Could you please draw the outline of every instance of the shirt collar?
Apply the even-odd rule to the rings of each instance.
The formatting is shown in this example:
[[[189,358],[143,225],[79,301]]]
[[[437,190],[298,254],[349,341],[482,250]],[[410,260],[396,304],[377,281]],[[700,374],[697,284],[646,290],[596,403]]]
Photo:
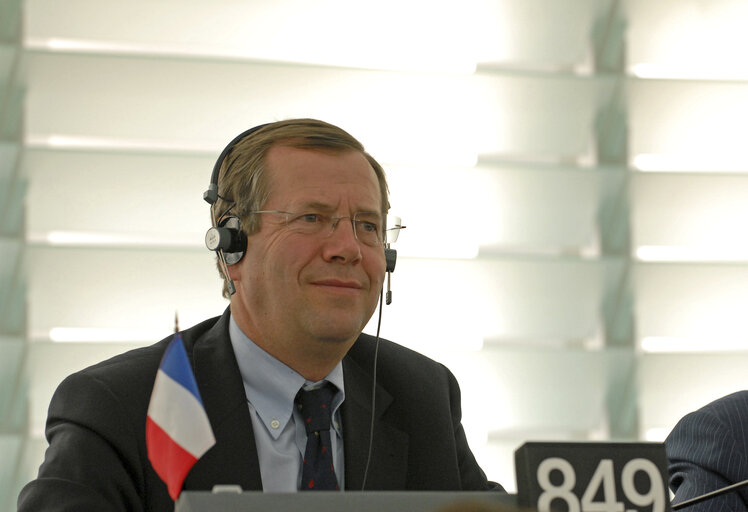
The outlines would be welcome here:
[[[298,373],[259,347],[241,331],[232,316],[229,323],[229,335],[239,367],[248,401],[252,404],[270,434],[277,437],[292,417],[295,397],[301,387],[314,387],[315,383],[308,381]],[[325,379],[335,385],[339,390],[333,400],[333,414],[344,400],[344,384],[342,363],[339,362]]]

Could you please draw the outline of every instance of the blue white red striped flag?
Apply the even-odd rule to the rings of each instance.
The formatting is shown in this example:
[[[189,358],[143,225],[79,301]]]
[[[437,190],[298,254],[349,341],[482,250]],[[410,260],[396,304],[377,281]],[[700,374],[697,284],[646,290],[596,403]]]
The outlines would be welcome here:
[[[181,491],[185,477],[197,460],[211,447],[215,444],[215,438],[205,411],[181,336],[178,332],[169,344],[163,357],[156,377],[149,405],[146,423],[146,440],[148,457],[157,474],[167,485],[171,498],[176,501]]]

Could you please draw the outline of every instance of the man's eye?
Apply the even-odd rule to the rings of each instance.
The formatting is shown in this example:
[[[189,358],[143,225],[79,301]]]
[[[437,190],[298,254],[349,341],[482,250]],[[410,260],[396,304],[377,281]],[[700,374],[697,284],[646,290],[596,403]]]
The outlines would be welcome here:
[[[359,228],[367,232],[377,232],[377,226],[375,223],[371,222],[363,221],[359,221]]]
[[[305,213],[307,214],[302,214],[299,218],[302,222],[307,223],[316,223],[321,221],[322,219],[320,214],[312,213]]]

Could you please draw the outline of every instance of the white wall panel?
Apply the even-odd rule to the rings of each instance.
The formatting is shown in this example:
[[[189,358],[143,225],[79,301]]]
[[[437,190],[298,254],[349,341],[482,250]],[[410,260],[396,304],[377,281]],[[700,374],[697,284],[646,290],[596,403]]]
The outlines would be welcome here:
[[[645,436],[649,430],[656,429],[656,435],[667,434],[684,415],[699,408],[716,399],[742,389],[748,389],[748,374],[745,370],[748,366],[748,357],[745,353],[711,354],[706,350],[702,353],[676,355],[650,354],[642,357],[639,366],[639,386],[643,391],[639,400],[640,406],[640,421],[641,437]]]
[[[71,373],[109,358],[115,355],[140,346],[132,343],[60,343],[38,342],[31,345],[26,363],[26,371],[30,378],[31,385],[28,393],[29,401],[29,424],[30,434],[37,438],[42,437],[47,415],[47,410],[53,393],[61,381]]]
[[[724,171],[739,171],[744,172],[748,170],[748,158],[743,150],[743,135],[748,129],[748,88],[742,82],[714,82],[703,81],[697,82],[658,80],[645,81],[635,80],[629,84],[630,134],[629,154],[634,167],[653,170]]]
[[[627,0],[623,5],[630,21],[627,33],[627,50],[630,70],[645,76],[686,77],[711,79],[730,78],[747,79],[748,68],[741,54],[746,41],[745,22],[748,16],[748,3],[737,0]]]
[[[720,265],[648,263],[637,265],[635,283],[638,297],[636,305],[637,338],[656,337],[672,338],[670,350],[701,348],[705,350],[723,350],[729,343],[735,349],[748,349],[748,327],[745,323],[745,313],[748,309],[748,273],[742,264],[724,264]]]
[[[525,0],[518,2],[483,0],[465,0],[459,3],[417,0],[404,3],[396,0],[381,1],[374,4],[347,2],[343,0],[321,0],[312,4],[298,0],[237,2],[230,0],[185,3],[172,0],[120,2],[116,0],[68,0],[64,5],[52,0],[27,0],[27,39],[37,45],[52,43],[72,51],[91,42],[109,43],[108,51],[148,51],[336,65],[408,69],[458,67],[479,63],[500,63],[508,66],[569,69],[588,62],[591,25],[612,6],[610,0]]]
[[[53,327],[95,327],[100,328],[141,329],[145,332],[164,333],[159,337],[164,337],[173,332],[174,314],[178,312],[183,329],[210,316],[220,315],[228,304],[221,296],[221,281],[213,261],[214,255],[206,250],[179,251],[171,250],[136,250],[61,248],[38,247],[31,250],[29,266],[34,269],[29,276],[29,330],[32,337],[44,339]]]
[[[475,163],[479,155],[548,159],[575,162],[590,151],[592,118],[597,107],[609,93],[607,83],[589,79],[547,77],[543,80],[523,75],[464,75],[408,73],[199,60],[121,57],[114,59],[99,56],[34,53],[29,57],[29,80],[38,85],[28,91],[26,122],[33,144],[55,144],[59,137],[92,137],[101,144],[129,143],[136,147],[159,147],[218,151],[226,142],[245,129],[259,123],[291,117],[321,117],[346,127],[383,161],[392,163],[405,162]]]
[[[563,346],[589,340],[598,334],[601,285],[600,268],[595,264],[576,261],[534,260],[483,260],[479,261],[414,259],[402,258],[393,274],[393,304],[385,309],[382,330],[383,335],[427,354],[450,347],[455,351],[480,349],[483,343],[520,343]],[[375,318],[369,323],[370,329],[374,324]]]
[[[748,242],[745,237],[738,235],[748,223],[748,174],[724,174],[718,175],[687,173],[637,173],[633,179],[632,194],[634,199],[632,203],[633,242],[637,255],[642,259],[679,259],[689,261],[748,261]]]
[[[114,242],[126,243],[128,237],[136,240],[140,238],[152,245],[167,245],[179,244],[197,247],[202,245],[204,234],[209,225],[209,205],[202,200],[202,193],[207,189],[214,160],[213,156],[129,153],[114,154],[103,152],[37,150],[28,152],[25,158],[25,167],[32,170],[34,176],[27,195],[28,212],[27,223],[28,237],[36,241],[49,241],[49,235],[56,233],[90,233],[110,236]]]

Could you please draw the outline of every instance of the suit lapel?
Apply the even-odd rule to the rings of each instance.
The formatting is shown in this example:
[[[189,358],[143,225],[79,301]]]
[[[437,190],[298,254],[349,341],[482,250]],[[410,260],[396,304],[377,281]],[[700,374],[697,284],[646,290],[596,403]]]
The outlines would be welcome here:
[[[245,490],[262,490],[261,475],[252,426],[242,380],[228,334],[228,309],[215,325],[202,336],[195,340],[192,354],[194,370],[200,393],[217,442],[194,466],[185,483],[186,487],[209,489],[216,484],[230,484],[239,485]]]
[[[240,485],[243,490],[262,490],[261,474],[252,426],[242,380],[228,334],[229,309],[225,313],[212,328],[192,342],[191,356],[196,379],[206,411],[216,438],[216,443],[194,466],[185,479],[185,489],[211,489],[215,484]],[[369,450],[369,435],[372,421],[371,400],[372,377],[350,355],[343,359],[345,390],[346,397],[341,409],[343,424],[346,488],[350,490],[362,489]],[[381,386],[377,384],[372,451],[366,481],[366,490],[405,490],[407,478],[408,434],[385,420],[384,417],[394,398]],[[364,362],[372,359],[364,356]],[[356,345],[363,346],[360,339]]]
[[[364,485],[364,475],[369,454],[369,439],[372,419],[371,402],[371,393],[372,377],[366,372],[350,357],[345,357],[343,362],[345,389],[345,400],[342,406],[342,411],[345,463],[345,487],[349,490],[361,490]],[[405,488],[407,473],[408,434],[382,419],[393,400],[392,396],[382,387],[377,384],[372,450],[365,486],[366,490],[400,490]]]

